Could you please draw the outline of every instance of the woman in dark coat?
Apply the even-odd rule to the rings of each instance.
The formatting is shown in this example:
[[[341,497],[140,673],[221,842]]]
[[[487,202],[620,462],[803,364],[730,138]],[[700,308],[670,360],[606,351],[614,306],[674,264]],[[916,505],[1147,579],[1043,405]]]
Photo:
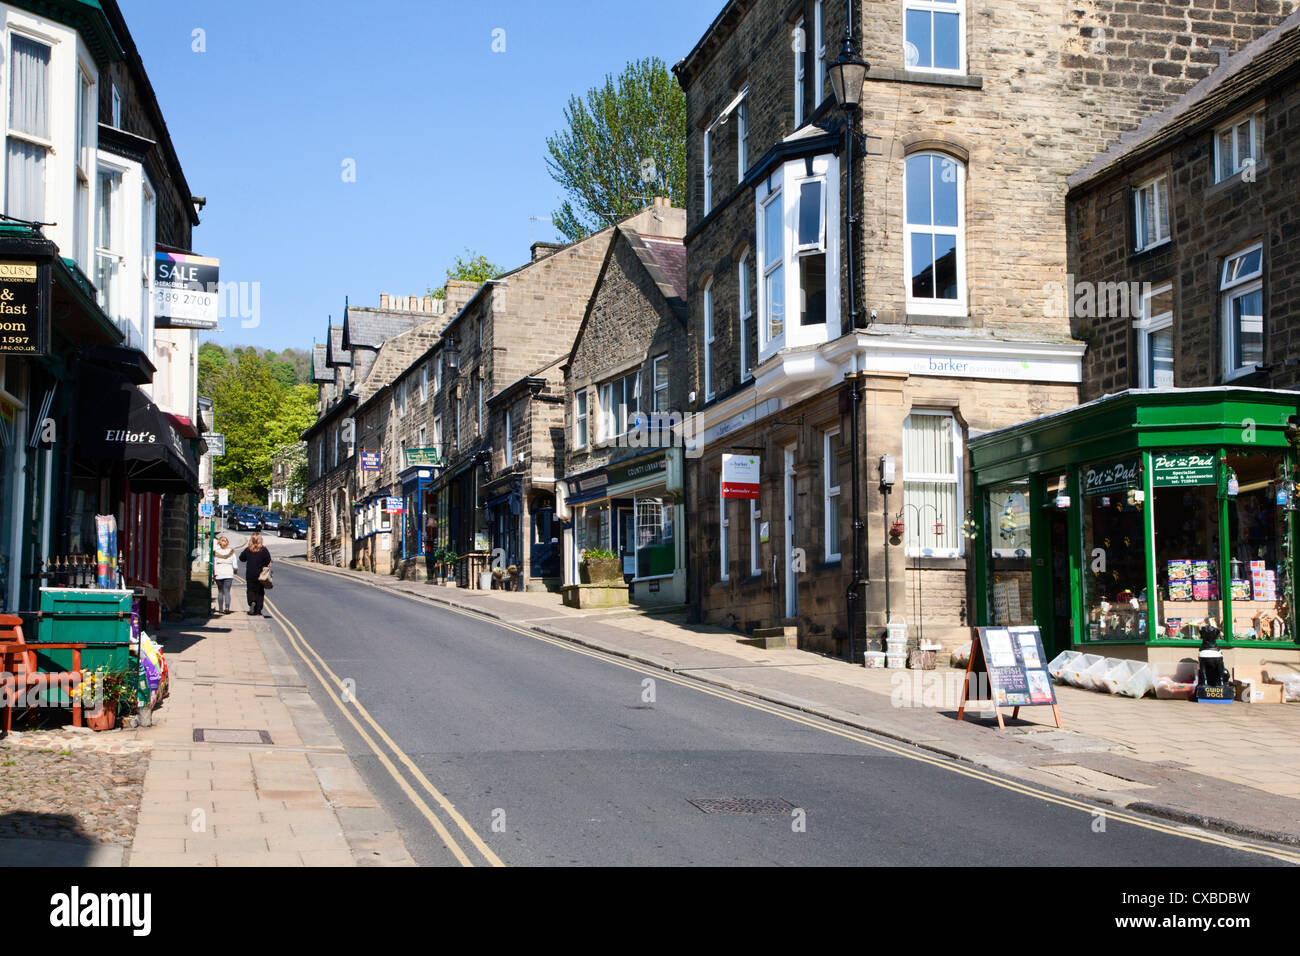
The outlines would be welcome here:
[[[259,579],[262,570],[271,564],[271,557],[260,534],[256,533],[250,537],[248,545],[239,556],[239,560],[245,563],[245,575],[250,615],[262,616],[265,590]]]

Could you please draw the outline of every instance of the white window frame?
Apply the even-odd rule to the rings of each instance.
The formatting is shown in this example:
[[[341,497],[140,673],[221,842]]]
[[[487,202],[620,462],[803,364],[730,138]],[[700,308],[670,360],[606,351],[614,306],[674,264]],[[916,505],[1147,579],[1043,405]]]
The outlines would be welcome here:
[[[706,215],[712,210],[713,203],[712,188],[713,167],[711,139],[714,126],[712,124],[704,130],[703,141],[704,211]]]
[[[672,411],[670,391],[671,387],[671,368],[669,364],[669,356],[665,354],[654,358],[652,362],[652,399],[650,411],[654,413],[666,414]],[[666,369],[662,386],[660,382],[659,372],[661,365]]]
[[[74,209],[74,258],[84,275],[91,274],[89,263],[93,251],[92,220],[93,200],[96,182],[97,126],[97,109],[96,82],[93,71],[78,61],[76,88],[78,111],[75,124],[74,166],[75,170]]]
[[[719,540],[720,582],[726,582],[730,580],[729,571],[729,534],[730,524],[726,509],[727,499],[723,496],[721,476],[719,476]]]
[[[921,521],[918,529],[925,527],[925,521],[934,519],[926,513],[918,516],[906,510],[907,486],[910,482],[956,484],[955,514],[949,517],[957,520],[953,527],[959,527],[964,500],[964,453],[961,427],[951,410],[912,408],[904,421],[904,430],[908,418],[915,416],[930,416],[949,419],[951,423],[954,474],[934,473],[909,473],[906,468],[906,454],[903,455],[903,499],[905,522]],[[945,557],[964,557],[964,538],[957,533],[957,548],[917,548],[909,546],[905,548],[906,556]],[[923,536],[918,540],[925,541]]]
[[[750,544],[750,577],[759,577],[762,573],[759,544],[761,517],[761,512],[758,501],[750,499],[749,504]]]
[[[16,215],[16,211],[10,208],[7,182],[9,141],[15,140],[26,146],[44,150],[40,161],[42,185],[41,208],[33,220],[43,222],[47,219],[50,209],[50,182],[53,171],[55,150],[54,133],[57,120],[56,113],[61,84],[57,83],[55,48],[57,40],[31,32],[9,29],[4,52],[3,75],[5,80],[6,146],[6,177],[4,203],[6,214]],[[17,36],[28,42],[45,47],[49,52],[45,82],[47,105],[45,119],[46,135],[18,129],[13,123],[13,115],[9,100],[9,87],[13,81],[13,39]],[[94,189],[90,189],[92,209]]]
[[[1216,128],[1213,134],[1213,143],[1214,183],[1222,182],[1230,179],[1242,172],[1249,165],[1259,165],[1261,160],[1264,118],[1263,109],[1257,109],[1248,114],[1239,115],[1229,122]],[[1223,147],[1221,141],[1222,135],[1230,131],[1232,144],[1231,171],[1225,174],[1223,168]],[[1246,126],[1249,132],[1250,146],[1249,156],[1242,156],[1239,151],[1240,141],[1238,134],[1242,126]],[[1253,161],[1247,165],[1246,159]]]
[[[506,467],[508,468],[514,463],[512,432],[512,420],[511,409],[507,407],[504,413],[504,441],[505,449]]]
[[[703,290],[704,332],[704,383],[706,400],[713,400],[717,394],[713,377],[713,365],[712,352],[716,335],[715,328],[715,318],[712,288],[714,279],[710,278],[706,283]]]
[[[749,290],[749,282],[751,250],[747,248],[743,253],[737,265],[738,285],[738,329],[739,333],[740,381],[746,382],[752,379],[751,357],[748,353],[748,327],[754,320],[753,305]]]
[[[835,453],[832,448],[832,439],[842,434],[839,426],[823,431],[823,513],[824,555],[826,563],[842,560],[842,555],[838,548],[838,528],[833,520],[833,516],[837,517],[841,493],[841,484],[831,485],[832,457]],[[837,499],[834,503],[837,507],[832,510],[832,499]],[[839,462],[834,462],[837,471]]]
[[[747,87],[740,92],[735,109],[737,141],[737,183],[743,181],[748,166],[749,144],[749,116],[747,95],[748,91]]]
[[[94,274],[99,303],[104,312],[117,323],[122,322],[122,281],[126,256],[124,252],[126,225],[125,215],[128,169],[114,163],[106,162],[101,158],[96,166],[93,212]],[[102,187],[101,179],[105,174],[115,182],[109,198],[109,234],[107,244],[101,242],[99,231],[99,209]],[[99,262],[101,258],[109,260],[111,267],[108,289],[100,288],[100,275]]]
[[[1154,385],[1154,370],[1150,361],[1151,340],[1154,335],[1167,331],[1172,331],[1174,315],[1172,304],[1173,281],[1167,281],[1151,287],[1141,298],[1141,314],[1138,320],[1134,322],[1134,327],[1137,331],[1139,380],[1139,387],[1146,388],[1158,387]],[[1152,304],[1156,298],[1170,292],[1171,308],[1155,315],[1151,314]]]
[[[435,416],[433,420],[433,429],[434,447],[436,448],[439,459],[441,460],[443,456],[443,432],[441,416]]]
[[[116,84],[113,84],[111,91],[111,122],[113,127],[117,129],[122,129],[122,98]]]
[[[1172,218],[1169,206],[1169,180],[1167,172],[1145,180],[1133,190],[1134,252],[1142,252],[1171,241]],[[1149,190],[1152,195],[1152,210],[1154,229],[1152,241],[1147,241],[1150,224],[1146,221],[1143,197]],[[1162,211],[1166,230],[1163,234],[1161,230]]]
[[[632,420],[639,411],[640,393],[640,368],[622,374],[601,384],[599,391],[601,410],[599,440],[603,442],[614,440],[627,434],[631,427]],[[627,386],[628,379],[632,380],[632,394],[628,397]],[[619,405],[623,405],[623,417],[619,418]],[[619,391],[617,396],[613,393],[616,386]]]
[[[757,291],[758,353],[753,364],[760,364],[782,349],[823,343],[839,337],[841,320],[840,270],[831,251],[839,248],[840,236],[839,190],[824,185],[839,182],[839,160],[834,155],[824,154],[806,158],[797,158],[773,170],[769,177],[755,187],[755,216],[757,236],[755,267]],[[805,326],[799,324],[801,294],[797,242],[798,207],[801,183],[808,180],[823,180],[822,237],[817,249],[806,247],[802,253],[826,250],[826,322]],[[780,203],[782,249],[777,257],[769,262],[765,217],[769,204]],[[785,270],[779,281],[784,300],[783,326],[778,334],[773,334],[769,286],[779,268]],[[812,164],[811,175],[807,167],[810,159]]]
[[[800,17],[797,21],[795,27],[796,35],[803,41],[795,44],[794,89],[794,126],[796,130],[804,124],[805,116],[804,106],[805,94],[805,65],[807,41],[804,18]]]
[[[1236,367],[1233,357],[1237,349],[1239,333],[1232,319],[1232,306],[1234,301],[1255,292],[1261,292],[1261,314],[1263,310],[1263,284],[1265,269],[1261,240],[1225,255],[1221,269],[1220,290],[1224,380],[1226,381],[1251,374],[1257,370],[1255,365]],[[1249,272],[1233,274],[1233,264],[1255,252],[1259,252],[1259,268]],[[1267,331],[1261,327],[1261,336]]]
[[[966,36],[967,28],[966,5],[964,0],[904,0],[902,31],[904,65],[907,71],[953,75],[965,75],[968,69]],[[907,14],[911,9],[929,13],[931,22],[930,34],[932,39],[934,35],[933,24],[935,13],[956,14],[958,18],[959,60],[957,68],[932,66],[927,67],[907,63],[907,49],[911,42],[907,36]]]
[[[484,409],[483,402],[483,383],[480,378],[476,383],[477,394],[476,409],[476,434],[481,436],[483,433],[483,413]]]
[[[903,239],[904,277],[907,311],[912,314],[952,316],[964,317],[968,313],[966,258],[966,164],[956,157],[939,151],[925,151],[908,154],[904,161],[903,210],[904,233]],[[958,223],[956,227],[927,224],[912,224],[908,222],[906,205],[908,192],[907,179],[907,164],[914,159],[928,156],[951,162],[957,170],[957,201]],[[957,287],[958,295],[956,299],[918,298],[913,295],[912,238],[915,233],[952,236],[956,238],[957,261]],[[933,220],[933,194],[931,200],[931,220]]]
[[[428,368],[427,364],[421,367],[420,394],[420,401],[422,405],[428,402]]]
[[[825,0],[816,0],[814,7],[814,49],[816,60],[814,81],[815,101],[816,107],[820,107],[828,93],[828,74],[827,69],[829,61],[828,42],[825,27]]]
[[[575,422],[573,448],[578,449],[584,449],[588,447],[590,435],[590,390],[585,388],[576,391],[574,408]]]

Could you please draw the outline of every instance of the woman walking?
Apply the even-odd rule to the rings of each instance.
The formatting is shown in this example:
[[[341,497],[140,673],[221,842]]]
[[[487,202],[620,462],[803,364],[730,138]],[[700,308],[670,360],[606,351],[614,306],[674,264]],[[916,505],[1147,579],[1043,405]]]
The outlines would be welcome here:
[[[263,616],[264,588],[260,580],[261,572],[271,564],[271,556],[264,544],[261,533],[255,533],[250,537],[248,545],[239,556],[239,560],[245,563],[245,575],[250,615]]]
[[[231,614],[231,596],[235,574],[235,555],[234,550],[227,536],[219,535],[214,552],[214,576],[218,585],[217,614]]]

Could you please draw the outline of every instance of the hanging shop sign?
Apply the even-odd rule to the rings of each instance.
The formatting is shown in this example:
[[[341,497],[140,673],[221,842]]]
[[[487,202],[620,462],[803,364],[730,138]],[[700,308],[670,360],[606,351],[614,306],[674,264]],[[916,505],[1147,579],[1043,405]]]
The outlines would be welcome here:
[[[760,457],[753,455],[722,454],[721,494],[724,499],[760,500]]]
[[[979,640],[972,643],[958,719],[963,720],[967,700],[989,699],[993,701],[999,727],[1006,728],[1000,708],[1013,707],[1013,719],[1021,706],[1051,706],[1058,729],[1062,726],[1058,707],[1038,626],[979,627]],[[986,682],[987,695],[979,684]]]
[[[430,448],[409,448],[405,450],[406,467],[421,465],[430,466],[440,466],[442,462],[439,451],[435,446]]]
[[[214,329],[218,327],[220,296],[218,259],[174,252],[157,251],[155,257],[154,290],[154,307],[155,325],[160,328],[173,327],[181,328]]]
[[[208,453],[213,457],[224,457],[225,453],[225,437],[224,433],[219,433],[207,432],[203,434],[203,439],[208,449]]]
[[[1206,451],[1193,451],[1173,453],[1153,453],[1152,458],[1154,487],[1162,487],[1212,485],[1216,484],[1216,465],[1214,452]]]
[[[48,296],[41,291],[48,286],[48,268],[43,268],[35,261],[0,261],[0,354],[31,355],[46,355],[49,351]]]
[[[1102,465],[1091,466],[1084,473],[1083,495],[1090,497],[1113,493],[1138,486],[1140,482],[1140,457],[1136,457]]]
[[[381,454],[379,451],[363,451],[361,454],[361,461],[360,468],[362,472],[376,472],[380,471]]]
[[[385,498],[384,513],[389,514],[400,514],[404,512],[403,499],[399,496],[389,496]]]

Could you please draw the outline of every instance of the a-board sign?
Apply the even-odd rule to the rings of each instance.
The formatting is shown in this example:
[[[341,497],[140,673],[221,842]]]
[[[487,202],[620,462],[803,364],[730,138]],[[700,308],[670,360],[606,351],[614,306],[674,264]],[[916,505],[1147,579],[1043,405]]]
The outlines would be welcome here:
[[[1052,708],[1057,727],[1061,727],[1060,715],[1039,628],[1035,626],[978,627],[979,639],[973,642],[958,719],[963,719],[967,699],[992,699],[999,727],[1005,726],[1001,712],[1002,707],[1014,707],[1013,717],[1017,716],[1020,706],[1048,706]],[[987,688],[987,698],[973,696],[979,689],[981,677]]]

